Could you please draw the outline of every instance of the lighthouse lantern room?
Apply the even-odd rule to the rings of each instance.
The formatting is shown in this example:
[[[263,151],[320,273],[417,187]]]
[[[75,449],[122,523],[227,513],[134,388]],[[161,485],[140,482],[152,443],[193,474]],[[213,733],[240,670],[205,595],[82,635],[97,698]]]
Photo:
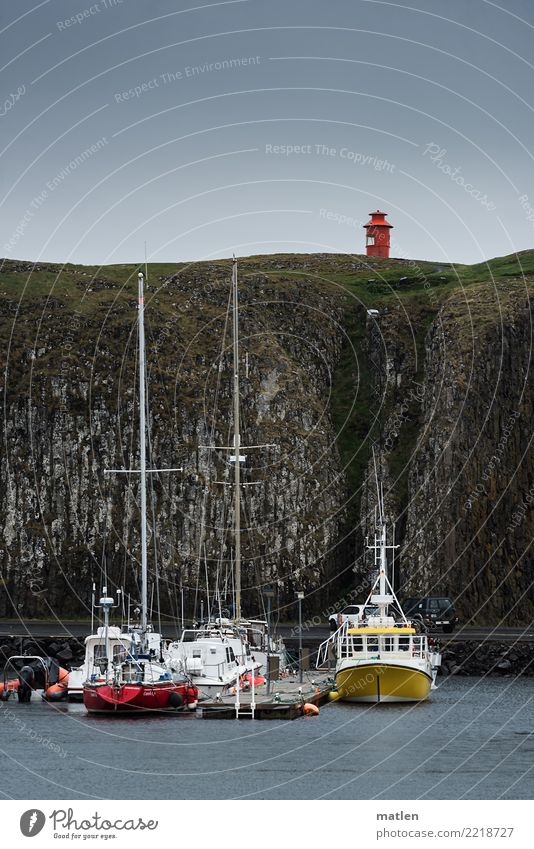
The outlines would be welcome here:
[[[387,214],[378,210],[370,213],[370,221],[364,227],[366,230],[366,250],[367,256],[373,256],[385,258],[389,258],[390,248],[390,230],[393,226],[384,220]]]

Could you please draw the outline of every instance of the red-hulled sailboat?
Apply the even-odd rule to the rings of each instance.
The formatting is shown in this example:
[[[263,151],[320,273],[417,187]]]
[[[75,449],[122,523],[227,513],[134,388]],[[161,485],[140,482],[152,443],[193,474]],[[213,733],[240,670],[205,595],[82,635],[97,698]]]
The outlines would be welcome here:
[[[87,711],[95,713],[136,712],[195,710],[198,703],[198,690],[184,675],[182,680],[173,680],[170,673],[157,657],[161,650],[161,635],[152,632],[150,628],[143,634],[141,628],[133,628],[123,632],[109,625],[110,612],[113,606],[113,599],[105,595],[99,600],[104,616],[104,627],[99,629],[98,641],[87,650],[87,666],[88,676],[83,686],[83,700]]]
[[[87,662],[87,677],[83,686],[83,699],[86,709],[90,712],[99,713],[169,711],[184,709],[195,710],[198,700],[198,689],[184,676],[183,680],[174,680],[162,661],[162,639],[160,634],[155,634],[148,622],[147,524],[146,519],[146,448],[145,397],[144,284],[143,274],[138,274],[139,305],[138,312],[139,368],[140,484],[141,496],[141,616],[139,624],[123,633],[110,626],[110,612],[114,605],[105,588],[100,603],[104,616],[104,627],[100,630],[99,652],[91,654],[91,663]],[[175,471],[173,468],[158,471]]]

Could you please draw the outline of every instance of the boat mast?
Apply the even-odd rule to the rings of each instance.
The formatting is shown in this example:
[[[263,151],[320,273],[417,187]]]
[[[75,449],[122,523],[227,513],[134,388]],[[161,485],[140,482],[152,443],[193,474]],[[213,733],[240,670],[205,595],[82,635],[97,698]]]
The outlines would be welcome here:
[[[389,605],[395,598],[392,587],[387,576],[387,550],[394,547],[387,544],[387,529],[384,505],[383,488],[378,470],[376,453],[373,445],[373,458],[375,478],[377,493],[376,519],[375,526],[376,527],[374,545],[368,547],[373,549],[375,554],[375,563],[379,568],[378,580],[374,584],[378,583],[378,593],[373,589],[370,601],[379,607],[381,619],[386,617]]]
[[[383,494],[382,485],[380,482],[379,518],[380,552],[379,574],[380,578],[379,589],[379,594],[382,599],[389,598],[388,589],[386,585],[387,571],[387,549],[386,524],[383,503]],[[380,615],[385,616],[387,612],[387,604],[383,600],[380,605]]]
[[[233,316],[233,366],[234,378],[233,391],[234,413],[234,527],[235,549],[235,618],[238,623],[241,619],[241,558],[240,535],[241,502],[240,483],[240,407],[239,382],[238,299],[237,262],[234,254],[232,266]]]
[[[138,333],[139,355],[139,420],[140,442],[140,482],[141,492],[140,496],[141,508],[141,625],[142,639],[144,642],[148,624],[147,606],[147,535],[146,512],[146,428],[145,415],[146,411],[145,390],[145,348],[144,325],[144,280],[143,273],[138,273]]]

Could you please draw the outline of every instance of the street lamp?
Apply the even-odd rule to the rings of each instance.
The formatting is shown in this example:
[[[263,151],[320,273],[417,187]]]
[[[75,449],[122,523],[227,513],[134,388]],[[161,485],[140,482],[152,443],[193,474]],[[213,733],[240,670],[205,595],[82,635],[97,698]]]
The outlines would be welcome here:
[[[263,594],[267,601],[267,656],[266,693],[270,694],[270,646],[270,629],[271,607],[271,601],[275,596],[274,588],[268,584],[263,590]]]
[[[303,681],[302,654],[303,654],[302,649],[302,601],[304,598],[304,592],[300,591],[296,593],[298,601],[299,634],[299,682],[302,683]]]

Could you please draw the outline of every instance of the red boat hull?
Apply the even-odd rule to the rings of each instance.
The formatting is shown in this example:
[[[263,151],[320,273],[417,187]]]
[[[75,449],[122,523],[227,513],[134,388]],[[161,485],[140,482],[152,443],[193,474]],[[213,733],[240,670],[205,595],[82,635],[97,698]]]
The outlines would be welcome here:
[[[83,699],[86,709],[90,712],[106,713],[127,712],[148,712],[175,711],[182,709],[195,710],[198,700],[198,693],[197,689],[186,684],[176,684],[170,681],[149,684],[123,684],[119,686],[102,683],[86,683],[83,688]]]

